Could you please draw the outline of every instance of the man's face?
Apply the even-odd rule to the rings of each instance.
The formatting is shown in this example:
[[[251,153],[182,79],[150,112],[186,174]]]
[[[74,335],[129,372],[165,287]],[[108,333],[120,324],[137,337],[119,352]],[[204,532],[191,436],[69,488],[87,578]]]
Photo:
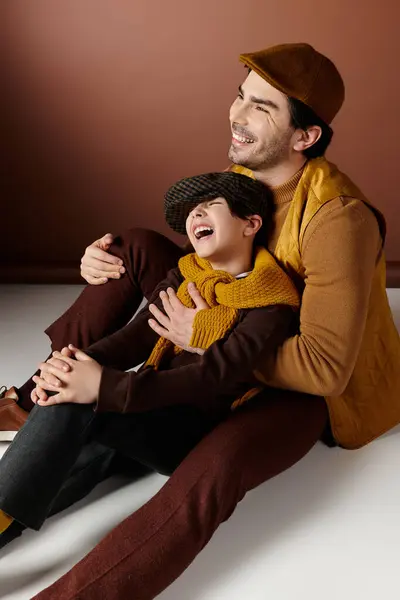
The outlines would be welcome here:
[[[221,197],[220,198],[212,199],[205,201],[195,207],[189,214],[186,221],[186,228],[187,234],[192,245],[198,256],[205,258],[211,261],[221,262],[228,260],[242,248],[242,244],[248,244],[248,235],[249,228],[248,221],[237,217],[232,214],[225,199]]]
[[[293,146],[293,138],[295,130],[290,123],[290,114],[286,96],[272,86],[252,70],[239,89],[239,93],[230,110],[230,119],[232,135],[232,141],[229,153],[229,158],[232,162],[254,170],[268,169],[290,159]]]

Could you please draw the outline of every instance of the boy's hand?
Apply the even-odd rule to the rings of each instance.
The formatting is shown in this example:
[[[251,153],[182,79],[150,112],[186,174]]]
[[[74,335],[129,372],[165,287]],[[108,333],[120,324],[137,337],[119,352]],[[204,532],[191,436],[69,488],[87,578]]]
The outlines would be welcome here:
[[[97,398],[99,390],[102,370],[101,365],[80,350],[71,345],[67,348],[71,351],[73,358],[57,352],[53,353],[53,357],[46,363],[42,365],[46,370],[46,379],[51,375],[55,377],[58,383],[53,384],[38,376],[32,377],[38,389],[43,389],[49,391],[58,392],[45,400],[38,394],[38,399],[36,400],[32,397],[33,401],[41,406],[49,406],[62,403],[70,403],[89,404],[94,402]],[[59,368],[58,362],[68,364],[69,370],[65,371],[63,367]]]
[[[48,396],[45,390],[44,389],[37,385],[31,392],[30,397],[33,403],[35,404],[40,400],[46,401],[48,397]]]
[[[159,335],[169,340],[175,345],[185,350],[196,354],[199,350],[190,346],[190,342],[193,332],[193,324],[195,316],[200,310],[209,309],[207,302],[201,296],[194,283],[189,283],[188,287],[188,291],[195,305],[195,308],[189,308],[183,305],[172,288],[160,292],[160,296],[166,315],[153,304],[149,304],[149,309],[156,320],[150,319],[149,322],[150,327]]]
[[[66,362],[65,357],[71,358],[73,357],[73,353],[69,348],[65,347],[61,350],[61,353],[56,351],[52,353],[52,356],[45,362],[39,364],[38,366],[40,370],[40,378],[44,379],[47,383],[53,385],[57,386],[61,384],[61,380],[57,379],[57,374],[60,370],[67,372],[71,370],[71,366]]]
[[[59,352],[53,352],[51,357],[47,362],[39,364],[40,374],[40,378],[44,379],[48,383],[61,386],[61,382],[51,370],[52,366],[55,366],[64,371],[68,371],[72,368],[64,361],[59,358],[60,354]],[[32,401],[36,404],[39,399],[45,401],[48,399],[48,395],[44,389],[37,385],[32,391],[30,395]],[[68,347],[64,347],[61,351],[61,357],[63,359],[65,356],[72,357],[73,353]]]

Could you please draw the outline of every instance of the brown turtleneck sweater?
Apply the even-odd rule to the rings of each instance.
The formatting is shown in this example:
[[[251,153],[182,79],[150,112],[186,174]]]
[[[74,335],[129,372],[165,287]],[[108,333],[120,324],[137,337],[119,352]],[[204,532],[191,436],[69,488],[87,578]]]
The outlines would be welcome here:
[[[324,396],[336,396],[343,392],[354,368],[365,322],[372,279],[376,263],[382,250],[382,242],[377,221],[372,211],[359,199],[339,197],[323,206],[308,227],[300,250],[305,272],[304,289],[300,314],[300,333],[284,342],[273,356],[267,355],[261,358],[257,373],[260,379],[272,386]],[[273,253],[302,172],[301,170],[287,182],[274,189],[276,209],[274,226],[268,248]]]

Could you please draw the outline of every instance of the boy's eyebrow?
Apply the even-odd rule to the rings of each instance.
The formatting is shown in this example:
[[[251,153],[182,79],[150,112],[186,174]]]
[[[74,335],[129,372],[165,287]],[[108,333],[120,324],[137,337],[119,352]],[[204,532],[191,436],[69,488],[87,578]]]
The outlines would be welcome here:
[[[250,101],[256,104],[259,104],[267,106],[277,111],[280,111],[279,106],[275,103],[273,101],[255,97],[256,96],[250,96]],[[244,96],[242,85],[240,85],[238,89],[241,95]]]

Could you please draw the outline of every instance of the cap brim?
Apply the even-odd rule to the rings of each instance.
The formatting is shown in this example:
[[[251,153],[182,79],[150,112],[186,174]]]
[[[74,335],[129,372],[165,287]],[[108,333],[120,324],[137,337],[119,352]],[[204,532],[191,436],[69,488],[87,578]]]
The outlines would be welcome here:
[[[288,90],[287,88],[283,86],[276,80],[267,73],[265,71],[252,57],[250,54],[243,54],[239,56],[239,61],[252,70],[258,74],[261,78],[265,80],[276,89],[284,94],[288,96],[293,96],[294,94],[292,90]]]
[[[186,227],[186,221],[190,212],[199,204],[210,197],[208,194],[207,196],[201,197],[191,200],[175,200],[172,202],[165,204],[165,217],[167,223],[171,229],[180,234],[185,235],[187,234]]]

